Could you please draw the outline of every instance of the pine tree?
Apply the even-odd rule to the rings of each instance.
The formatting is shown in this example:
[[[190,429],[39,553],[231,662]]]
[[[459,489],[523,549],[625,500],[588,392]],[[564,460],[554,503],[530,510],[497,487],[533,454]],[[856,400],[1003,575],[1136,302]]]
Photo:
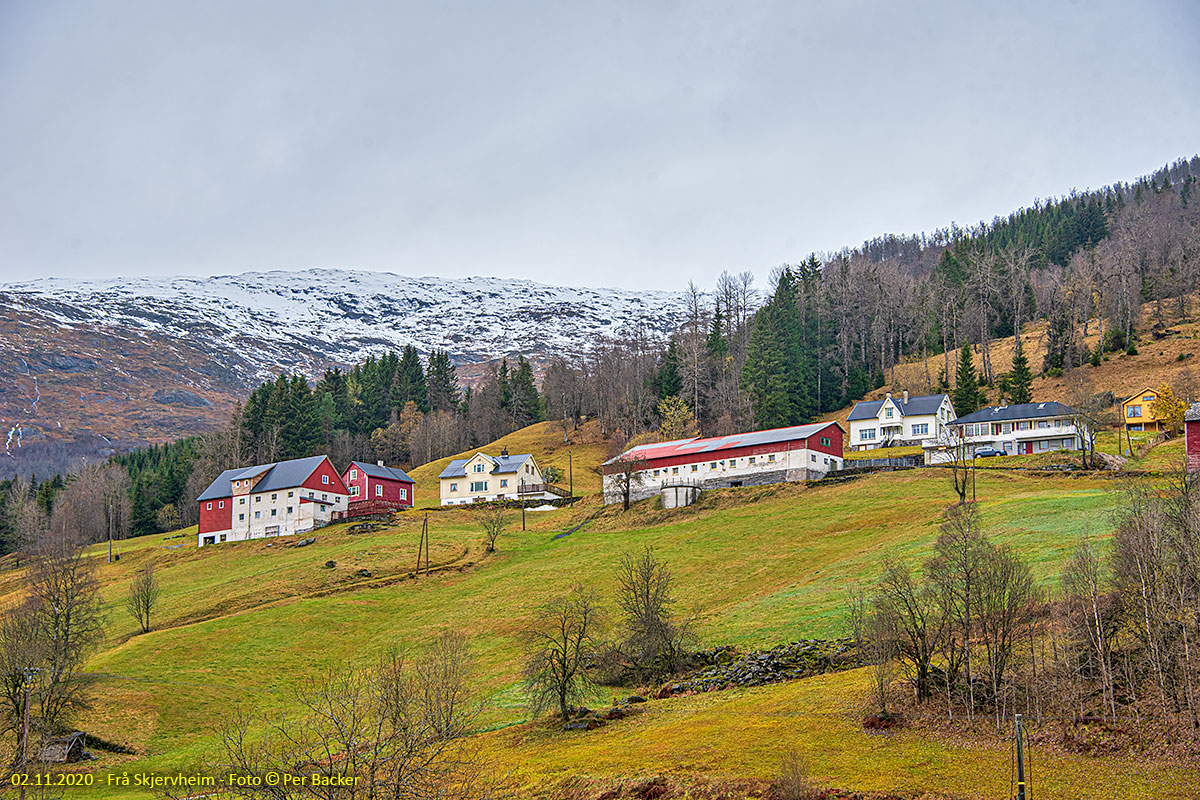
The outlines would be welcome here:
[[[428,386],[425,371],[415,347],[410,344],[405,346],[397,368],[389,399],[391,407],[398,411],[403,409],[408,402],[414,402],[418,410],[425,412],[429,410]]]
[[[510,383],[511,387],[511,407],[514,425],[519,428],[544,420],[544,406],[533,379],[531,364],[520,354],[517,366],[513,371]]]
[[[447,350],[434,350],[430,356],[426,375],[427,383],[427,396],[426,409],[432,411],[456,411],[459,407],[461,391],[457,379],[456,370],[450,359]]]
[[[956,413],[961,416],[971,413],[979,409],[983,401],[983,393],[976,376],[969,342],[964,342],[960,354],[960,358],[956,378],[956,385],[953,393],[952,400]]]
[[[678,351],[676,340],[672,337],[664,354],[660,356],[657,369],[651,381],[651,388],[655,397],[660,400],[670,396],[679,395],[682,389],[682,382],[678,368]]]
[[[1009,401],[1013,404],[1022,404],[1032,402],[1032,383],[1033,377],[1018,337],[1016,350],[1013,360],[1012,369],[1009,376]]]
[[[756,427],[762,429],[802,424],[811,419],[816,410],[812,362],[804,346],[804,332],[799,311],[795,277],[790,268],[785,268],[780,274],[776,289],[770,301],[756,313],[741,382],[751,400]]]

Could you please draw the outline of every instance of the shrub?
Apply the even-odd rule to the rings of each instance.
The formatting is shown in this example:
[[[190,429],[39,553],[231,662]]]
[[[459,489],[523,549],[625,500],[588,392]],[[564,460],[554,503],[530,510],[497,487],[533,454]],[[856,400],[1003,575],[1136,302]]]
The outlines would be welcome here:
[[[778,800],[816,800],[820,795],[817,789],[812,786],[805,763],[798,753],[793,750],[785,754],[781,763],[779,776],[772,782],[772,797]]]

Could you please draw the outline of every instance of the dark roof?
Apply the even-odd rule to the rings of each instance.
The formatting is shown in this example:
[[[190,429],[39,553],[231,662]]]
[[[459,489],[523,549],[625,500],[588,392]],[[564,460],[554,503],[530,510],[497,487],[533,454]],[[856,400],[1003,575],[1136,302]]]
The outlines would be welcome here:
[[[1184,421],[1191,422],[1200,421],[1200,402],[1192,403],[1185,413]]]
[[[610,464],[620,460],[649,460],[674,456],[711,453],[735,448],[805,439],[831,426],[839,426],[837,422],[823,422],[811,424],[707,438],[693,438],[648,444],[632,448],[605,463]]]
[[[410,483],[415,482],[404,471],[398,468],[385,466],[379,464],[358,462],[352,462],[348,468],[357,468],[369,476],[384,479],[402,481]]]
[[[956,425],[983,422],[1007,421],[1034,418],[1071,416],[1075,413],[1073,409],[1056,401],[988,407],[956,419],[949,424]]]
[[[482,455],[492,463],[493,467],[487,474],[504,474],[515,473],[528,460],[532,458],[532,454],[506,455],[496,457],[490,456],[485,453],[479,453],[475,455]],[[452,460],[440,474],[438,478],[465,477],[465,466],[472,458]]]
[[[890,398],[900,411],[901,416],[928,415],[936,414],[944,399],[949,397],[945,394],[910,397],[907,403],[900,397],[894,396]],[[876,418],[886,399],[875,401],[861,401],[856,403],[849,416],[848,421],[871,419]]]
[[[223,471],[196,500],[201,501],[232,496],[232,481],[254,477],[266,473],[253,489],[255,493],[296,487],[302,484],[327,457],[322,455],[287,461],[234,469]]]

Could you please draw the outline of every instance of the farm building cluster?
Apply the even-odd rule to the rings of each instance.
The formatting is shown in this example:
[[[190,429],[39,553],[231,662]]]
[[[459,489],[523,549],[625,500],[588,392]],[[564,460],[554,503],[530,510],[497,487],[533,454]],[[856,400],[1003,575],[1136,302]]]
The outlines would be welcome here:
[[[855,404],[847,420],[848,429],[833,421],[705,438],[695,437],[635,446],[602,465],[604,503],[633,502],[658,494],[666,508],[689,504],[703,490],[818,479],[846,467],[843,453],[904,445],[921,447],[923,464],[933,465],[958,459],[1085,449],[1092,433],[1082,415],[1062,403],[1052,401],[987,407],[959,418],[948,394],[913,397],[907,393]],[[339,472],[326,455],[224,470],[199,496],[198,546],[308,532],[335,521],[412,508],[415,482],[404,470],[383,464],[352,461]],[[497,501],[556,500],[570,494],[549,481],[531,453],[511,455],[505,450],[494,456],[481,451],[468,458],[451,460],[438,477],[441,506],[454,506]],[[1120,403],[1123,432],[1162,429],[1162,421],[1155,416],[1156,391],[1148,387]],[[1200,403],[1194,403],[1184,415],[1187,470],[1200,472]]]

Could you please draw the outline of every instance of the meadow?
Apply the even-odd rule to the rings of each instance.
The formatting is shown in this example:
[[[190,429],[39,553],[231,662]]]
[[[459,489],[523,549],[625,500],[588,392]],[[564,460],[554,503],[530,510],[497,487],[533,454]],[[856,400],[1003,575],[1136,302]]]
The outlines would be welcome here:
[[[916,732],[881,740],[859,726],[864,678],[858,671],[754,690],[650,702],[640,716],[599,731],[570,735],[527,723],[520,680],[521,632],[545,600],[583,584],[612,604],[614,568],[622,553],[651,545],[675,572],[679,612],[693,619],[703,645],[769,646],[796,638],[833,636],[844,632],[846,599],[858,588],[869,588],[889,556],[918,563],[927,557],[953,493],[944,470],[919,469],[810,488],[794,484],[710,492],[688,509],[663,512],[652,499],[623,512],[590,497],[570,509],[528,513],[525,532],[515,511],[494,555],[483,553],[480,527],[468,509],[430,512],[433,571],[429,577],[413,575],[424,511],[407,511],[385,530],[352,536],[344,524],[319,530],[314,544],[298,549],[288,537],[195,549],[192,538],[155,536],[119,542],[120,560],[109,565],[103,546],[93,549],[109,612],[107,641],[88,666],[97,679],[95,708],[79,723],[92,734],[134,747],[136,755],[101,754],[89,769],[174,771],[194,766],[210,755],[216,728],[234,712],[277,713],[294,708],[297,687],[329,670],[368,664],[390,646],[418,650],[440,631],[457,630],[470,637],[475,685],[484,704],[480,743],[532,793],[568,774],[603,780],[667,769],[686,775],[769,779],[786,740],[805,752],[824,753],[815,772],[829,784],[852,789],[946,790],[972,797],[991,794],[990,770],[957,770],[967,754]],[[1119,503],[1115,481],[987,471],[976,486],[986,523],[996,538],[1017,548],[1030,560],[1039,581],[1049,587],[1085,529],[1103,538]],[[153,561],[164,591],[151,633],[138,635],[122,604],[133,572]],[[1063,755],[1063,791],[1042,796],[1073,797],[1088,775],[1116,775],[1138,767]],[[1145,770],[1145,783],[1165,798],[1184,773],[1170,766]],[[1008,753],[999,739],[972,746],[971,763],[1001,763]],[[0,594],[16,591],[15,572],[0,582]],[[1111,780],[1108,797],[1125,797]]]

